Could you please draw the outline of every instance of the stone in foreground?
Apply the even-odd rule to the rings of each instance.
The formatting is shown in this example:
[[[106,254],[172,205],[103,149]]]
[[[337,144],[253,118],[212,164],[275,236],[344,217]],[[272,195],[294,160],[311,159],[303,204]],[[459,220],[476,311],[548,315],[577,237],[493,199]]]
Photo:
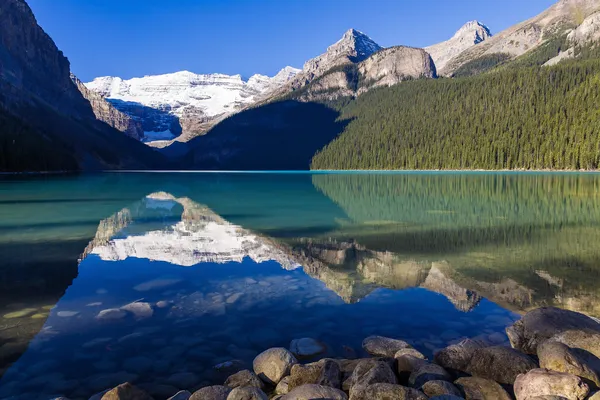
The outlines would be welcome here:
[[[258,355],[253,362],[253,369],[257,376],[265,382],[272,385],[277,385],[282,378],[289,374],[293,365],[297,364],[297,361],[291,352],[284,348],[271,348]]]
[[[292,340],[290,346],[290,350],[295,356],[302,357],[308,357],[316,355],[325,352],[326,348],[323,344],[316,340],[311,338],[301,338]]]
[[[263,390],[264,385],[262,381],[258,377],[256,374],[249,370],[242,370],[228,377],[224,385],[232,389],[239,387],[256,387]]]
[[[516,380],[514,386],[515,395],[517,400],[527,400],[536,396],[559,396],[571,400],[581,400],[585,399],[589,392],[589,386],[577,376],[570,374],[542,369],[535,369],[525,374],[519,375]]]
[[[352,398],[366,389],[370,385],[379,383],[397,384],[397,379],[389,364],[384,361],[370,359],[366,359],[358,363],[350,378],[350,397]]]
[[[460,397],[463,395],[454,384],[443,380],[433,380],[429,381],[422,385],[421,389],[428,397],[432,397],[446,395],[452,395]]]
[[[256,387],[237,387],[230,392],[226,400],[268,400],[268,396],[260,389]]]
[[[449,370],[462,371],[466,371],[467,368],[476,350],[486,347],[482,343],[469,339],[465,339],[459,343],[446,347],[435,354],[434,359],[436,363]]]
[[[347,400],[348,398],[344,392],[338,389],[314,384],[306,384],[308,385],[303,385],[296,388],[287,394],[281,397],[281,400]]]
[[[190,398],[190,400],[227,400],[228,396],[232,389],[224,386],[216,385],[214,386],[205,387],[195,392]]]
[[[537,364],[529,357],[514,349],[502,346],[495,346],[479,349],[475,351],[471,360],[468,365],[467,370],[471,375],[493,380],[499,383],[512,385],[519,374],[525,373],[533,369],[537,368]]]
[[[395,384],[378,383],[367,386],[359,391],[354,391],[350,398],[352,400],[369,400],[380,399],[403,400],[427,400],[428,398],[425,394],[415,389],[410,388]]]
[[[536,354],[538,345],[550,338],[563,332],[572,330],[581,331],[589,331],[600,333],[600,324],[593,319],[583,314],[575,312],[552,307],[546,307],[533,310],[524,315],[521,319],[506,329],[512,347],[528,354]]]
[[[124,383],[107,392],[102,396],[102,400],[153,400],[153,398],[145,392],[129,383]]]
[[[365,351],[374,356],[390,357],[394,357],[399,350],[412,347],[409,344],[401,340],[388,338],[380,336],[370,336],[363,340],[362,346]]]
[[[594,356],[588,353],[582,352],[577,349],[573,349],[562,343],[549,340],[538,346],[537,352],[540,363],[540,367],[545,369],[572,374],[590,380],[600,387],[600,378],[594,367],[595,364],[600,364],[600,359],[593,359]]]
[[[464,392],[466,400],[512,400],[511,396],[496,382],[488,379],[473,377],[464,377],[455,381],[455,385]]]

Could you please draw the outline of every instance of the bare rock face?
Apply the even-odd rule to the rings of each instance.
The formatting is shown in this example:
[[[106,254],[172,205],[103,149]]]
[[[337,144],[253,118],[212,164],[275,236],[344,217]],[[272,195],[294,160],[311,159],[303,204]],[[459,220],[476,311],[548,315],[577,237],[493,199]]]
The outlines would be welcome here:
[[[600,39],[600,12],[595,12],[583,20],[581,24],[568,35],[568,38],[571,43],[581,45],[591,41],[594,41]]]
[[[535,369],[525,374],[519,375],[514,385],[515,396],[517,400],[525,400],[539,396],[559,396],[571,400],[581,400],[585,399],[589,392],[589,386],[578,377],[574,375],[542,369]]]
[[[76,76],[71,74],[71,78],[74,83],[85,99],[88,100],[97,119],[106,123],[110,126],[137,140],[142,140],[144,133],[141,124],[133,119],[129,116],[119,111],[102,97],[101,95],[88,89]]]
[[[537,364],[529,357],[511,348],[500,346],[494,346],[476,350],[467,367],[467,371],[474,376],[490,379],[503,384],[508,384],[512,385],[519,374],[525,373],[533,369],[537,368]]]
[[[488,27],[478,21],[470,21],[460,28],[451,39],[425,48],[425,49],[431,56],[435,63],[436,68],[442,70],[450,60],[471,47],[476,45],[492,37],[491,32]]]
[[[433,78],[437,77],[436,68],[430,55],[425,50],[402,46],[395,46],[377,52],[359,64],[358,71],[363,82],[358,92],[359,94],[364,92],[371,88],[381,86],[391,86],[403,81],[411,79],[428,78]]]
[[[306,62],[303,68],[300,79],[308,80],[312,80],[330,69],[346,64],[359,63],[382,48],[365,34],[354,29],[349,29],[339,41],[329,47],[325,53]]]
[[[550,338],[567,331],[576,331],[569,334],[569,338],[582,342],[585,339],[574,339],[575,336],[591,336],[586,341],[593,341],[595,336],[591,332],[600,334],[600,325],[599,323],[583,314],[571,311],[550,307],[536,309],[524,315],[522,319],[516,322],[511,326],[506,329],[512,347],[528,354],[536,354],[538,345]],[[565,343],[571,347],[576,347],[569,344]],[[563,340],[556,340],[563,342]]]
[[[475,377],[464,377],[455,381],[455,385],[464,392],[466,400],[512,400],[511,396],[496,382],[488,379]]]
[[[549,340],[538,346],[537,353],[540,363],[540,367],[545,369],[572,374],[586,379],[594,383],[595,385],[600,387],[600,378],[598,373],[599,369],[600,359],[586,352],[581,352],[576,349],[572,349],[565,344],[551,340]]]

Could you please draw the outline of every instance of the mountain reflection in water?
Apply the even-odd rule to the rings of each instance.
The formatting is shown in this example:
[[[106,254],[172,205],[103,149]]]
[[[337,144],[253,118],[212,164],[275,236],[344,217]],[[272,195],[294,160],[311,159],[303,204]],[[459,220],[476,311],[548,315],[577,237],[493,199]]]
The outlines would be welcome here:
[[[0,358],[8,369],[0,382],[0,398],[17,393],[29,398],[60,394],[73,398],[83,398],[129,379],[161,397],[174,389],[191,389],[211,383],[220,383],[234,368],[251,365],[252,357],[269,346],[288,346],[291,339],[307,336],[323,340],[331,357],[360,356],[360,341],[370,333],[401,337],[427,354],[465,337],[478,337],[494,343],[505,343],[504,328],[529,308],[551,304],[599,316],[598,227],[600,208],[596,201],[600,179],[595,175],[539,174],[408,174],[197,174],[114,174],[0,183],[3,206],[0,216],[0,251],[7,261],[0,279],[4,288],[19,287],[3,301]],[[39,250],[47,248],[53,262],[40,262]],[[79,244],[76,253],[70,243]]]

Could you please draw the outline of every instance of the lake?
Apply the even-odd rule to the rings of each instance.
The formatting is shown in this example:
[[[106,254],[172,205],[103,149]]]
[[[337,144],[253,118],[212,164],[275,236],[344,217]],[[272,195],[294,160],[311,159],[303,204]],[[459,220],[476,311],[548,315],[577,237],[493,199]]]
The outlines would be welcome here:
[[[322,355],[344,358],[362,357],[361,340],[372,334],[402,338],[427,355],[469,336],[497,344],[508,343],[504,329],[529,309],[550,305],[600,316],[600,175],[572,173],[461,173],[410,172],[404,173],[117,173],[71,176],[3,176],[0,181],[0,398],[45,399],[60,395],[79,400],[129,380],[161,400],[180,390],[221,383],[234,371],[249,366],[258,353],[272,346],[289,347],[291,340],[310,336],[322,343]]]

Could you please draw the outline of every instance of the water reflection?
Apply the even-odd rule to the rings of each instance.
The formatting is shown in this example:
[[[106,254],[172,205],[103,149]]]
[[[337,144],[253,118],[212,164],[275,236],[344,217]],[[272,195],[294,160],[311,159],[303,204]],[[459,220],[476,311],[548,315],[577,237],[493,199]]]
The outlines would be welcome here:
[[[126,380],[133,380],[160,399],[177,391],[220,382],[234,370],[250,364],[253,357],[267,346],[288,346],[292,339],[307,336],[323,340],[331,357],[359,357],[361,339],[373,333],[402,337],[427,354],[468,335],[501,344],[507,340],[502,330],[528,308],[552,304],[599,316],[598,226],[600,207],[596,202],[599,180],[595,175],[413,174],[389,175],[138,175],[80,177],[58,180],[0,184],[3,206],[0,212],[0,249],[6,260],[0,281],[7,289],[3,303],[0,354],[4,366],[18,359],[0,380],[0,397],[16,394],[29,399],[59,394],[81,399]]]

